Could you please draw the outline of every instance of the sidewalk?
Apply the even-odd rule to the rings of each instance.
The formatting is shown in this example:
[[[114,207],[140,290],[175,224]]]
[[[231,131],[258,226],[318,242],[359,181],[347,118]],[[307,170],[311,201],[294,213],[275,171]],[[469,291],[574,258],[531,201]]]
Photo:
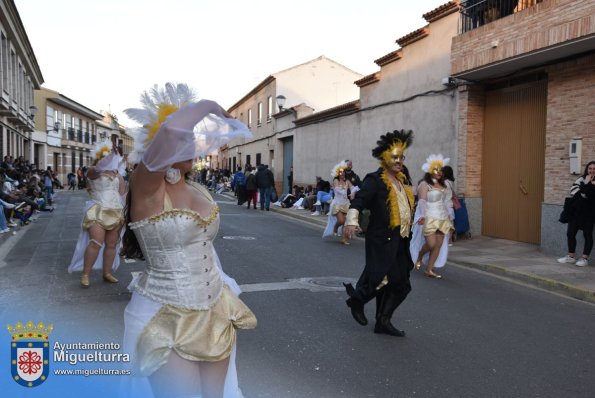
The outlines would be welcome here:
[[[541,288],[553,292],[588,302],[595,303],[595,259],[587,267],[578,267],[572,264],[561,264],[557,262],[556,258],[542,254],[535,245],[519,242],[481,236],[477,236],[470,239],[459,240],[450,248],[448,263],[455,265],[480,270]],[[327,220],[327,216],[312,216],[309,210],[286,209],[271,204],[270,210],[286,216],[325,227]],[[225,196],[234,199],[233,194],[228,192]],[[566,254],[560,252],[560,257]]]

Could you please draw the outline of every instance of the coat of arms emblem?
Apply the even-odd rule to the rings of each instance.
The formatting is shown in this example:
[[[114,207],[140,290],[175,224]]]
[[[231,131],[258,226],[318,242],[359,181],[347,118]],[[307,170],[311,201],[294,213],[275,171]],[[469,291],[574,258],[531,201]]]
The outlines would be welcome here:
[[[19,384],[26,387],[36,387],[45,381],[49,374],[49,335],[53,329],[53,325],[45,325],[42,321],[36,325],[30,321],[24,325],[19,322],[14,326],[8,325],[8,331],[12,335],[11,348],[11,371],[13,380]]]

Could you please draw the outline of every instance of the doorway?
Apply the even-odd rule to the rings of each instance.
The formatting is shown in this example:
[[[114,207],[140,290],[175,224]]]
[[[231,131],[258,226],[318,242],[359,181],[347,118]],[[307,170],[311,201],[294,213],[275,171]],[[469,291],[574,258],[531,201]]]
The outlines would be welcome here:
[[[487,236],[537,244],[540,240],[541,212],[544,190],[544,169],[547,98],[547,80],[543,79],[538,81],[494,90],[486,91],[482,176],[483,218],[482,233]]]

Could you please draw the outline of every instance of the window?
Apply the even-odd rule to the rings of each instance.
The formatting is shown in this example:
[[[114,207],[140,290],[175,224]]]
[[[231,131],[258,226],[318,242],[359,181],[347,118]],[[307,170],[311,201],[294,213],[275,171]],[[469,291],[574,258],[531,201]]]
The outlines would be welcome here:
[[[46,126],[48,130],[54,127],[54,120],[55,112],[53,108],[49,106],[47,106],[46,109]]]
[[[246,163],[244,164],[251,164],[251,155],[247,155],[246,158]]]
[[[259,101],[258,106],[257,124],[259,126],[262,124],[263,108],[261,101],[260,103]]]
[[[72,151],[71,154],[71,163],[72,171],[74,172],[76,169],[75,161],[76,159],[76,155],[75,151]]]
[[[8,42],[6,37],[2,32],[1,37],[1,53],[2,81],[2,88],[8,93],[8,83],[9,79],[8,70]]]
[[[64,128],[64,124],[63,121],[64,115],[62,111],[58,110],[56,112],[56,122],[61,122],[62,124],[61,128]]]
[[[11,70],[9,83],[10,91],[9,89],[10,94],[13,99],[16,99],[16,66],[16,57],[15,53],[11,49],[10,56],[10,72]]]
[[[267,106],[267,122],[270,122],[272,117],[273,107],[273,103],[272,96],[270,96],[268,97]]]
[[[257,166],[261,164],[261,153],[257,153],[256,156],[256,164]]]
[[[251,127],[252,123],[252,109],[249,109],[248,112],[248,122],[247,124],[249,128]]]

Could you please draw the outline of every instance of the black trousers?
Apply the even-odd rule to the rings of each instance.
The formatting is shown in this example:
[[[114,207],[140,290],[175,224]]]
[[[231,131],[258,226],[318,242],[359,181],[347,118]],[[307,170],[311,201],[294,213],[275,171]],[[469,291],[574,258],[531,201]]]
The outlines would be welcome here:
[[[410,273],[413,268],[413,264],[409,252],[409,240],[402,239],[399,244],[398,250],[394,257],[386,275],[375,273],[372,266],[367,265],[361,275],[357,283],[352,297],[365,304],[377,296],[383,290],[385,294],[389,292],[396,297],[399,304],[404,300],[412,289],[410,282]],[[385,286],[378,289],[384,278],[386,276],[388,282]]]
[[[578,232],[581,228],[577,220],[571,219],[568,224],[567,231],[568,253],[575,253],[577,244],[576,236]],[[582,229],[585,242],[583,250],[583,256],[589,256],[592,250],[593,246],[593,232],[594,226],[591,222],[590,225],[583,226]]]

